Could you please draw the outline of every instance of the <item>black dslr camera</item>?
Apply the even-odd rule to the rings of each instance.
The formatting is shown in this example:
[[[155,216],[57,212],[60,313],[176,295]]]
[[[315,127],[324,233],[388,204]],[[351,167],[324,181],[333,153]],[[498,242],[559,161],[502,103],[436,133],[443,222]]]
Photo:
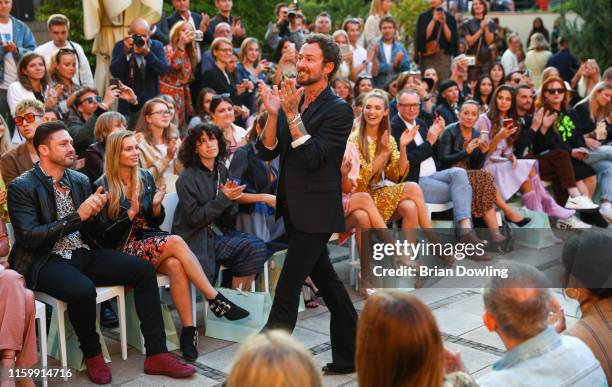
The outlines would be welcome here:
[[[145,46],[145,40],[143,36],[138,34],[133,34],[132,37],[134,46],[141,48]]]

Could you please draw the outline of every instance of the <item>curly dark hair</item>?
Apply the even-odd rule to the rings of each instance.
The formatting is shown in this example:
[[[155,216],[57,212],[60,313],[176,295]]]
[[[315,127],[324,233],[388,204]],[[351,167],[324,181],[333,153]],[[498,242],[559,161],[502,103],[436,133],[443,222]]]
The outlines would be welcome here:
[[[219,152],[216,158],[216,162],[223,161],[228,157],[228,148],[222,130],[217,126],[211,123],[203,123],[189,130],[183,141],[179,150],[178,159],[181,161],[185,168],[197,166],[200,162],[200,158],[196,151],[196,141],[199,140],[204,133],[209,137],[213,137],[217,139],[218,143]]]

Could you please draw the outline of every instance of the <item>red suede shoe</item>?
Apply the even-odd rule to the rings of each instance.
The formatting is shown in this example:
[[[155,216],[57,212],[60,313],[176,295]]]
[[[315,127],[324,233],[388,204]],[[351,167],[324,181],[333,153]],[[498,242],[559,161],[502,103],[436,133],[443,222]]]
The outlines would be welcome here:
[[[85,364],[87,368],[88,377],[93,383],[98,384],[110,384],[112,377],[111,369],[106,363],[104,358],[102,354],[98,355],[90,358],[85,358]]]
[[[144,363],[144,373],[152,375],[165,375],[174,378],[183,378],[188,377],[194,374],[196,370],[193,366],[180,363],[172,356],[168,353],[163,353],[147,357]]]

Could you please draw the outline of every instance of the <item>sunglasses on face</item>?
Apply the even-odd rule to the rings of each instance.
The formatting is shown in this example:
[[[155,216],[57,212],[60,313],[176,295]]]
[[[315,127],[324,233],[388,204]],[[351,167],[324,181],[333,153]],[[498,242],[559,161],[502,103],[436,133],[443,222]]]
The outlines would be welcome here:
[[[32,113],[27,113],[22,116],[17,116],[15,117],[15,121],[16,125],[20,126],[24,124],[24,122],[29,123],[33,123],[36,119],[38,117],[43,117],[43,115],[36,114]]]
[[[79,105],[86,102],[91,104],[95,102],[100,103],[102,100],[103,99],[99,96],[91,96],[84,99],[79,102]]]
[[[564,94],[566,91],[566,89],[562,88],[549,88],[551,89],[546,89],[545,91],[550,94]]]

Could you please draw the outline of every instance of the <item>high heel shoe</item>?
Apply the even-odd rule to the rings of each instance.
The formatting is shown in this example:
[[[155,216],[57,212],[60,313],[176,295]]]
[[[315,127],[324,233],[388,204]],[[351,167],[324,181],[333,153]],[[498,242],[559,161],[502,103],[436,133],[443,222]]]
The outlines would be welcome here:
[[[508,218],[506,218],[507,221],[519,227],[523,227],[527,225],[531,220],[531,218],[527,217],[523,217],[522,220],[518,221],[513,221]]]
[[[248,317],[250,313],[246,310],[238,306],[229,300],[219,292],[216,297],[212,300],[208,300],[210,310],[218,317],[224,317],[231,321],[239,320]]]
[[[514,240],[513,236],[509,235],[505,239],[496,241],[491,240],[485,249],[489,251],[497,252],[502,253],[510,253],[513,249]]]

